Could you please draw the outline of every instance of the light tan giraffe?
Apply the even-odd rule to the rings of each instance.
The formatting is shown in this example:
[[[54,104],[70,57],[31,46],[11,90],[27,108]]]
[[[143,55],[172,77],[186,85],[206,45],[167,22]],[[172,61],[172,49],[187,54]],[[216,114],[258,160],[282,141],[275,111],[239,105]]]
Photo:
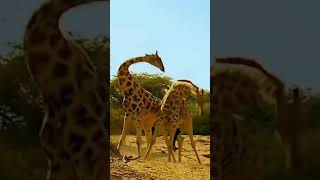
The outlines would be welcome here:
[[[182,124],[181,126],[187,135],[188,133],[189,138],[193,137],[193,116],[189,108],[188,109],[187,101],[188,100],[184,99],[183,104],[182,102],[180,116]],[[207,94],[206,93],[202,88],[201,90],[198,94],[196,100],[196,104],[199,109],[199,115],[202,115],[204,111],[204,107],[203,109],[204,103],[204,98]],[[177,137],[181,132],[180,128],[178,128],[175,134],[173,142],[173,149],[175,152],[178,148],[175,147],[175,143],[177,139]],[[179,81],[183,81],[192,83],[191,81],[187,80],[176,80]],[[182,136],[182,141],[181,148],[183,143],[184,138]],[[160,130],[160,134],[163,134],[163,129],[161,132]],[[159,134],[159,130],[158,133]]]
[[[133,64],[141,62],[146,62],[158,68],[164,72],[164,67],[161,59],[157,52],[154,54],[146,54],[145,56],[133,58],[130,59],[121,64],[118,70],[118,77],[119,87],[124,97],[123,101],[122,106],[125,112],[123,128],[122,132],[117,148],[118,150],[124,142],[126,137],[129,121],[135,120],[136,126],[136,131],[137,139],[136,141],[138,149],[138,157],[140,157],[141,153],[142,129],[145,133],[147,138],[147,143],[149,144],[151,140],[152,132],[152,127],[155,120],[158,109],[160,109],[160,99],[154,96],[149,92],[145,89],[142,86],[138,80],[134,75],[129,72],[129,67]]]
[[[46,180],[104,180],[108,178],[107,150],[109,142],[108,138],[107,120],[108,116],[107,101],[107,89],[101,90],[101,82],[97,81],[96,71],[86,52],[81,47],[64,37],[59,27],[59,22],[62,15],[73,7],[97,1],[103,1],[107,2],[107,0],[50,0],[42,5],[33,15],[28,24],[25,32],[24,41],[25,54],[27,59],[26,62],[30,73],[39,88],[45,104],[45,115],[40,132],[40,140],[43,148],[48,158],[48,162],[49,166]]]
[[[288,102],[289,98],[286,93],[285,85],[277,78],[268,72],[259,64],[253,60],[249,59],[239,58],[217,58],[211,73],[211,86],[213,94],[211,101],[212,103],[211,110],[212,124],[214,131],[212,138],[213,143],[212,148],[216,153],[216,157],[212,157],[213,166],[212,167],[213,176],[218,179],[261,179],[261,165],[257,153],[254,149],[254,143],[249,140],[247,129],[248,125],[246,120],[243,115],[244,112],[252,107],[259,107],[263,108],[266,104],[273,106],[273,110],[277,115],[276,124],[281,124],[282,127],[290,125],[290,119],[286,116],[291,113],[284,109],[288,109]],[[290,144],[288,138],[295,134],[287,130],[278,126],[277,130],[284,141]],[[293,114],[299,112],[292,112]]]
[[[200,165],[201,163],[200,159],[196,150],[195,143],[193,139],[192,124],[192,119],[191,115],[184,112],[188,112],[186,106],[185,102],[185,98],[193,95],[198,96],[200,93],[198,87],[194,85],[191,81],[184,80],[180,80],[176,81],[166,93],[161,102],[161,110],[155,123],[155,128],[151,143],[148,147],[145,157],[147,159],[156,140],[157,135],[160,128],[162,127],[163,131],[163,135],[168,149],[168,160],[170,163],[172,155],[174,161],[176,161],[174,156],[173,151],[174,136],[176,135],[177,129],[183,128],[183,122],[191,142],[191,144]],[[177,137],[179,152],[179,162],[181,162],[181,154],[182,142],[183,140],[180,132],[179,134],[178,132]],[[186,116],[182,115],[186,113]],[[167,139],[169,134],[169,140]]]

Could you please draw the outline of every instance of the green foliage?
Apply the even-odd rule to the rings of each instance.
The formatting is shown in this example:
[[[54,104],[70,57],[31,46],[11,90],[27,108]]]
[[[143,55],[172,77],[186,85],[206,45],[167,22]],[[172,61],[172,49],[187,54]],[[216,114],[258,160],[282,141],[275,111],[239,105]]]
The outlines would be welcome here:
[[[0,169],[2,179],[31,179],[36,180],[45,178],[47,166],[47,162],[39,143],[39,131],[43,117],[42,99],[36,85],[31,79],[26,67],[24,53],[22,45],[10,43],[12,50],[4,56],[0,56],[0,143]],[[98,38],[92,40],[88,39],[75,39],[89,54],[97,68],[97,74],[102,83],[107,87],[109,74],[108,75],[109,61],[109,47],[105,45],[109,43],[108,37]]]
[[[165,93],[165,89],[172,84],[172,79],[169,77],[164,75],[152,74],[142,73],[138,73],[140,74],[134,74],[137,78],[143,87],[154,95],[159,98],[163,97]],[[110,81],[110,93],[111,103],[114,105],[121,106],[122,101],[123,97],[121,93],[118,89],[118,81],[117,77],[113,77]]]
[[[115,77],[110,80],[110,91],[111,113],[110,117],[111,134],[120,134],[122,129],[124,114],[121,105],[123,98],[122,94],[118,89],[118,81],[116,77]],[[162,99],[165,94],[165,90],[174,82],[170,77],[164,75],[143,73],[135,74],[138,79],[143,87],[157,97]],[[188,98],[188,105],[193,115],[193,122],[194,134],[209,135],[210,129],[209,118],[210,120],[210,106],[209,108],[210,100],[210,95],[207,91],[207,94],[204,99],[205,102],[203,115],[198,115],[199,111],[194,98]],[[130,127],[128,132],[132,134],[135,133],[135,129],[134,122],[130,122]]]
[[[38,134],[41,124],[43,116],[42,107],[42,100],[37,87],[30,77],[25,61],[24,53],[22,45],[10,43],[12,50],[6,55],[0,57],[0,129],[0,133],[10,131],[15,132],[12,134],[20,134],[30,139],[29,141],[34,140],[34,142],[38,142]],[[102,82],[107,86],[108,71],[106,71],[109,65],[109,60],[105,57],[109,58],[109,48],[105,47],[109,42],[108,38],[105,37],[101,38],[96,38],[92,40],[82,38],[75,40],[86,50],[96,66],[98,75]]]

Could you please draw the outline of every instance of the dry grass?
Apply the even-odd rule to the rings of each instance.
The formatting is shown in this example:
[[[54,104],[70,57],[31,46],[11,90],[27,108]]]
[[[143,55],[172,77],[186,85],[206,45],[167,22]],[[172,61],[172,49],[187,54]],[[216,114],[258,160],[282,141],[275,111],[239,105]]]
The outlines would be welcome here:
[[[144,174],[152,178],[159,179],[195,179],[199,180],[210,179],[210,159],[203,156],[210,154],[210,141],[209,136],[205,136],[195,135],[194,138],[196,143],[196,147],[200,157],[202,163],[200,166],[198,163],[195,155],[192,149],[189,138],[186,135],[182,151],[182,163],[167,162],[167,149],[163,137],[158,137],[157,141],[152,150],[149,160],[143,160],[143,158],[133,161],[127,163],[126,165],[133,170]],[[137,154],[136,138],[132,135],[128,135],[126,139],[126,143],[121,147],[121,154],[130,155],[136,158]],[[117,135],[112,135],[111,138],[112,143],[116,144],[121,136]],[[145,138],[143,138],[144,142],[142,146],[142,150],[143,154],[146,150]],[[176,151],[175,156],[178,160],[178,154]],[[116,173],[113,169],[113,173]]]

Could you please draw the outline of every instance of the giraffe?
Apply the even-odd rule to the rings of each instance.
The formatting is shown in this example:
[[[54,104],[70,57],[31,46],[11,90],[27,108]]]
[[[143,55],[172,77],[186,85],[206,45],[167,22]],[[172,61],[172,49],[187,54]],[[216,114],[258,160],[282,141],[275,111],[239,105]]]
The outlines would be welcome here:
[[[275,124],[280,124],[284,127],[290,124],[290,120],[286,116],[291,113],[285,110],[288,106],[288,100],[290,99],[287,95],[284,83],[264,69],[263,67],[254,60],[234,57],[228,58],[217,58],[215,63],[211,69],[211,79],[213,96],[211,100],[213,104],[211,107],[212,121],[214,134],[212,138],[213,142],[213,150],[217,153],[216,157],[212,157],[213,164],[212,168],[213,176],[219,179],[261,179],[260,175],[261,165],[258,157],[258,153],[254,150],[254,143],[250,142],[246,128],[249,126],[242,115],[246,108],[255,107],[263,107],[264,104],[272,105],[274,111],[277,115]],[[277,126],[276,131],[278,131],[281,138],[286,143],[288,138],[287,131],[283,127],[282,129]],[[257,167],[257,170],[252,169],[252,167]]]
[[[186,80],[177,80],[166,93],[161,102],[161,110],[155,123],[155,129],[153,134],[151,143],[148,146],[147,153],[146,151],[145,159],[147,159],[156,140],[158,130],[162,127],[163,131],[163,135],[165,139],[168,150],[168,161],[171,162],[171,155],[173,158],[174,162],[176,161],[173,152],[173,148],[174,136],[177,134],[177,140],[179,145],[179,162],[181,162],[181,151],[183,139],[180,133],[176,130],[181,128],[183,123],[189,136],[191,143],[193,149],[197,158],[199,164],[201,164],[200,159],[196,150],[195,143],[193,139],[192,124],[192,119],[191,114],[185,113],[187,109],[185,103],[185,98],[191,95],[199,96],[199,88],[190,81]],[[169,135],[169,141],[168,138],[168,133]]]
[[[180,116],[182,124],[182,129],[184,129],[188,135],[188,136],[193,138],[193,117],[191,112],[187,105],[187,103],[186,99],[184,99],[181,105],[181,109]],[[199,115],[203,115],[204,110],[203,106],[204,104],[204,98],[206,95],[206,91],[205,93],[204,89],[200,89],[202,90],[198,93],[196,100],[196,104],[199,109]],[[175,142],[177,141],[177,137],[181,132],[182,131],[178,128],[175,134],[173,142],[173,151],[175,151],[179,148],[175,147]],[[189,80],[178,80],[176,81],[181,81],[190,82]],[[182,142],[181,146],[183,145],[183,141],[184,139],[182,136]]]
[[[303,89],[296,87],[289,90],[283,97],[278,99],[279,109],[279,113],[276,120],[275,124],[276,130],[274,131],[276,139],[278,140],[284,149],[285,157],[285,167],[291,174],[296,175],[300,174],[301,162],[301,154],[300,156],[301,150],[300,139],[305,129],[306,125],[307,116],[307,112],[310,107],[309,100],[310,97],[306,95],[306,91],[305,93]]]
[[[60,30],[59,25],[59,20],[64,13],[74,7],[98,1],[102,1],[107,2],[107,0],[74,0],[70,1],[58,0],[49,0],[42,5],[39,9],[35,11],[27,25],[24,37],[24,46],[26,57],[26,63],[30,74],[39,89],[44,100],[45,112],[43,123],[39,133],[41,145],[47,156],[48,162],[48,169],[46,179],[51,180],[59,179],[60,180],[80,179],[93,180],[103,180],[108,178],[107,172],[108,164],[106,158],[109,141],[107,137],[109,133],[107,129],[108,108],[107,103],[107,88],[100,92],[101,84],[97,79],[96,71],[86,52],[79,46],[70,40],[66,39]]]
[[[164,68],[163,63],[157,52],[154,54],[147,54],[144,56],[133,58],[130,59],[121,64],[118,70],[118,77],[119,87],[124,97],[123,101],[122,106],[125,111],[124,123],[122,132],[117,148],[118,150],[124,142],[126,137],[128,127],[128,123],[131,119],[136,121],[136,142],[138,149],[138,157],[140,157],[141,153],[142,130],[143,128],[147,138],[148,145],[151,140],[152,127],[155,120],[158,109],[160,109],[160,102],[161,100],[154,96],[149,92],[145,89],[142,86],[138,80],[134,75],[129,72],[130,65],[141,62],[146,62],[158,68],[164,72]]]

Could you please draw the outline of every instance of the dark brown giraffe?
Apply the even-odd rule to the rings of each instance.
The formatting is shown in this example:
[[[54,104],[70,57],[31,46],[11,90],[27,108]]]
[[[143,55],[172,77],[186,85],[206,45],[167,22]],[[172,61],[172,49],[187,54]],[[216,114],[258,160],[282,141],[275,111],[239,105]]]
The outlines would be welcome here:
[[[40,138],[42,146],[48,158],[49,166],[47,175],[47,179],[68,180],[103,180],[107,179],[107,148],[109,143],[107,136],[108,132],[107,127],[108,110],[107,107],[107,89],[102,90],[105,93],[98,93],[101,85],[97,78],[95,69],[87,54],[81,47],[64,37],[59,27],[59,22],[62,15],[73,7],[97,1],[103,1],[107,2],[107,0],[50,0],[45,3],[34,13],[27,26],[24,39],[24,45],[27,61],[27,65],[31,75],[39,88],[45,104],[45,115],[40,133]]]

